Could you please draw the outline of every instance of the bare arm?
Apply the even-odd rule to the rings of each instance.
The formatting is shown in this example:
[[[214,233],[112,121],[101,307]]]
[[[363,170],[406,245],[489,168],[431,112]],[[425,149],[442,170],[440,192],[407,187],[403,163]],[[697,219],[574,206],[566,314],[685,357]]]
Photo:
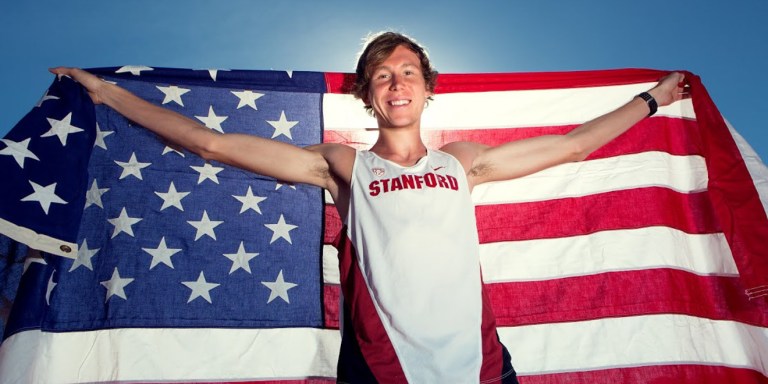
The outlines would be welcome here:
[[[332,145],[319,145],[305,149],[281,142],[244,134],[221,134],[206,127],[193,120],[174,112],[147,102],[119,86],[105,82],[82,69],[58,67],[50,70],[56,74],[70,76],[84,86],[95,103],[108,105],[122,115],[173,143],[197,154],[207,160],[214,160],[257,173],[274,177],[282,181],[306,183],[334,190],[336,181],[331,175],[331,170],[326,157],[332,155],[334,151]]]
[[[566,162],[581,161],[594,151],[626,131],[649,114],[649,108],[645,101],[634,97],[631,101],[613,111],[585,123],[564,135],[549,135],[520,140],[493,147],[476,143],[453,143],[446,145],[443,149],[457,157],[462,163],[467,171],[468,178],[471,186],[491,181],[511,179],[524,176]],[[679,73],[671,73],[663,78],[655,87],[648,91],[655,99],[659,106],[664,106],[681,99],[683,75]]]

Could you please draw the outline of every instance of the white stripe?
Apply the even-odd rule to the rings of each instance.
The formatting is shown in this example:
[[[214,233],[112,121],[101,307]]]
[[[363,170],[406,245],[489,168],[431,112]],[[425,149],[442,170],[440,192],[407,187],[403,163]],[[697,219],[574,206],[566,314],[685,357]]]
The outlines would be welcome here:
[[[654,268],[672,268],[703,275],[737,276],[738,272],[730,250],[723,234],[689,234],[669,227],[650,227],[637,229],[604,231],[587,235],[562,238],[493,243],[481,245],[480,256],[485,283],[540,280],[587,275],[615,271],[638,270]]]
[[[109,381],[197,381],[201,380],[220,381],[260,380],[314,377],[335,377],[340,341],[338,331],[305,328],[255,329],[120,329],[80,332],[48,333],[36,330],[19,333],[5,340],[0,348],[0,382],[5,383],[79,383]]]
[[[327,245],[323,245],[322,259],[323,265],[323,278],[325,284],[340,284],[340,274],[339,267],[338,250],[334,246],[325,244]]]
[[[699,156],[674,156],[664,152],[645,152],[638,154],[621,156],[560,165],[523,177],[506,181],[481,184],[474,189],[472,195],[474,203],[478,205],[546,200],[560,198],[582,196],[612,191],[655,186],[665,187],[681,192],[692,192],[706,190],[708,181],[707,169],[704,159]]]
[[[680,192],[686,193],[707,190],[708,176],[705,160],[700,156],[677,156],[662,152],[645,152],[640,153],[559,165],[524,177],[505,181],[486,183],[475,187],[472,194],[473,202],[477,205],[539,201],[561,198],[582,196],[613,191],[655,186],[668,188]],[[325,204],[334,204],[330,194],[326,191]]]
[[[529,240],[480,244],[480,258],[485,283],[541,280],[574,276],[581,276],[607,272],[659,268],[670,268],[687,271],[699,275],[738,276],[738,271],[726,240],[723,234],[689,234],[669,227],[650,227],[635,229],[605,231],[586,235],[562,238]],[[324,282],[328,284],[339,284],[338,253],[332,245],[325,245],[323,249],[323,260]]]
[[[478,129],[541,126],[576,124],[590,120],[617,108],[629,101],[637,94],[651,88],[655,83],[548,90],[504,91],[438,94],[425,110],[422,120],[422,130]],[[353,130],[377,127],[376,121],[364,111],[362,102],[347,94],[325,94],[323,104],[324,124],[326,130]],[[672,105],[659,108],[658,115],[694,118],[691,99],[685,99]]]
[[[76,259],[78,250],[77,244],[64,241],[34,232],[33,230],[20,226],[0,218],[0,232],[14,240],[27,245],[38,250],[72,259]]]
[[[294,329],[258,330],[216,329],[121,329],[83,332],[47,333],[35,330],[22,332],[7,339],[0,348],[0,383],[46,382],[51,383],[71,383],[133,381],[220,381],[294,379],[310,377],[334,377],[340,339],[338,330]],[[597,369],[679,364],[704,364],[752,369],[764,375],[768,374],[768,329],[731,321],[713,320],[681,315],[648,315],[632,317],[610,318],[587,321],[498,328],[500,337],[511,353],[514,366],[521,376],[559,372],[581,371]]]
[[[764,209],[768,215],[768,169],[753,149],[735,129],[726,120],[726,123],[735,141],[754,183]]]
[[[499,336],[510,351],[513,365],[521,376],[551,373],[626,367],[681,364],[697,364],[747,368],[768,375],[768,329],[732,321],[714,320],[681,315],[649,315],[632,317],[610,318],[588,321],[499,328]]]

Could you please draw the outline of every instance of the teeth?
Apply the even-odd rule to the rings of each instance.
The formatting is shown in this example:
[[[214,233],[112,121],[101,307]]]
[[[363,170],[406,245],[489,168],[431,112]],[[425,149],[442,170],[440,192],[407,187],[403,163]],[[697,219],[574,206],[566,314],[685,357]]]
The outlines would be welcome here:
[[[391,101],[390,104],[394,106],[398,106],[405,105],[409,104],[410,101],[406,100],[397,100],[395,101]]]

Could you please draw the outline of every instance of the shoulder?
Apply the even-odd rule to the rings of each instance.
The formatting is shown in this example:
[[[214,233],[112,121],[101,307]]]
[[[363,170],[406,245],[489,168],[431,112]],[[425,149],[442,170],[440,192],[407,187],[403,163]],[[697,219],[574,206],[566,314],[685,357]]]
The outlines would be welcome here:
[[[347,145],[336,143],[323,143],[305,147],[305,149],[315,152],[319,153],[325,157],[347,157],[349,156],[354,157],[356,150],[353,148]]]
[[[453,142],[447,144],[440,148],[440,151],[444,152],[454,157],[459,161],[466,172],[468,172],[472,167],[477,156],[490,146],[473,142]]]
[[[331,174],[337,178],[339,178],[347,184],[351,178],[352,169],[354,164],[356,152],[354,148],[343,144],[333,143],[323,143],[306,147],[305,149],[319,154],[325,161]]]

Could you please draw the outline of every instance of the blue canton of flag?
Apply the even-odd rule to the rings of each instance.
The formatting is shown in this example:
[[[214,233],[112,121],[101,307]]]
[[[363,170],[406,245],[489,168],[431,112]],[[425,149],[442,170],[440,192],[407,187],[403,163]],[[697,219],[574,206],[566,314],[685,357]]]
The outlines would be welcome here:
[[[323,213],[322,190],[304,185],[290,185],[170,148],[154,134],[130,122],[106,106],[94,106],[80,86],[68,78],[57,79],[38,105],[3,140],[0,159],[2,167],[19,171],[5,176],[14,188],[1,190],[0,225],[13,226],[20,241],[36,236],[48,244],[45,251],[62,255],[30,258],[14,305],[25,306],[26,311],[13,311],[4,337],[22,330],[67,331],[109,328],[238,327],[321,327],[323,322],[321,260]],[[325,83],[321,73],[254,71],[199,71],[126,67],[92,70],[96,74],[123,87],[153,103],[169,108],[220,132],[254,134],[304,147],[321,142],[321,104]]]

